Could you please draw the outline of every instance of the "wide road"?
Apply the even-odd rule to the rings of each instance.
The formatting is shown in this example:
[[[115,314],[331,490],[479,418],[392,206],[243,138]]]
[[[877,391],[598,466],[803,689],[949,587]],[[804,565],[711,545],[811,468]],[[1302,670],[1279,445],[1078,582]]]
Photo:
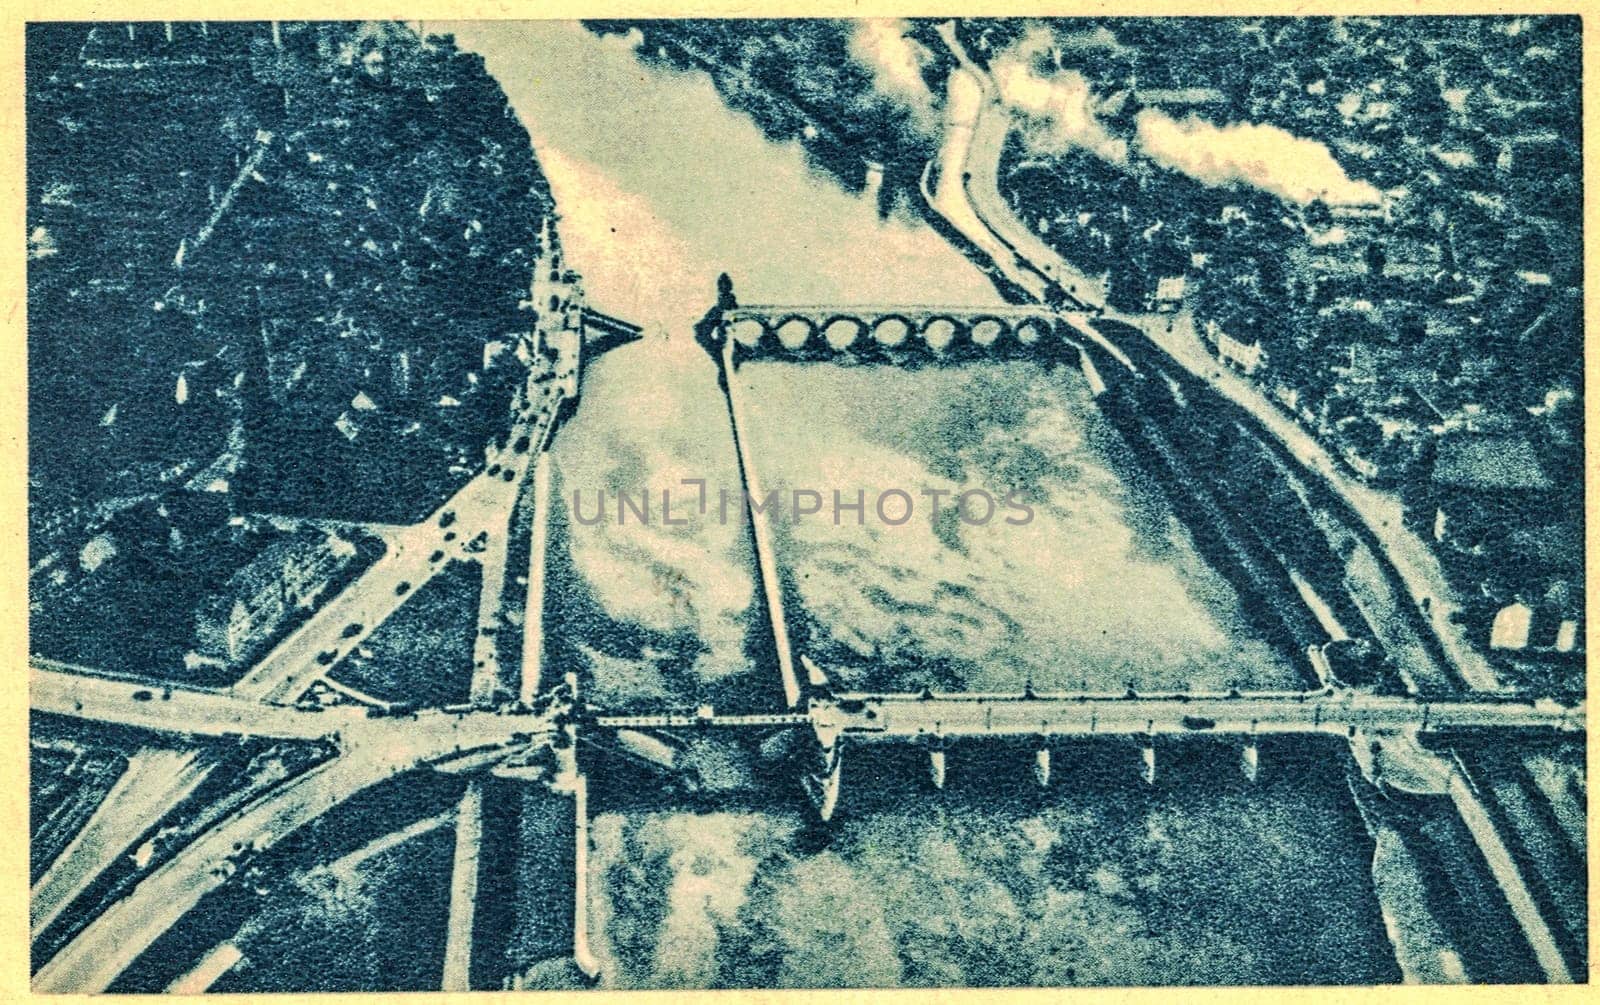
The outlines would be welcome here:
[[[212,891],[224,883],[232,871],[226,864],[237,846],[262,851],[364,789],[395,774],[475,750],[502,746],[507,751],[545,740],[553,729],[548,718],[529,715],[504,715],[492,712],[454,713],[433,712],[399,719],[351,720],[343,733],[344,753],[280,785],[196,837],[93,920],[36,973],[32,987],[38,993],[96,993],[104,991],[133,961]]]
[[[421,522],[391,534],[386,552],[342,591],[323,604],[310,619],[284,639],[234,685],[234,693],[265,702],[292,703],[390,617],[453,558],[475,561],[490,539],[502,540],[508,533],[512,511],[533,456],[554,421],[563,393],[553,385],[542,385],[531,404],[520,406],[506,444],[488,450],[485,468]]]
[[[226,882],[228,862],[236,846],[269,846],[349,797],[391,774],[391,765],[375,759],[337,758],[310,770],[195,839],[96,918],[37,972],[31,986],[36,993],[101,993],[153,943],[210,892]]]
[[[152,731],[193,736],[242,736],[290,740],[315,740],[337,731],[346,723],[364,715],[364,709],[336,707],[315,711],[280,705],[269,705],[219,692],[155,686],[141,681],[80,675],[36,665],[30,669],[30,698],[32,711],[88,719]]]
[[[169,809],[192,794],[214,766],[193,750],[180,751],[149,747],[129,755],[126,768],[62,852],[51,863],[30,892],[30,938],[36,939],[58,918],[65,907],[79,897],[108,866],[127,851]]]

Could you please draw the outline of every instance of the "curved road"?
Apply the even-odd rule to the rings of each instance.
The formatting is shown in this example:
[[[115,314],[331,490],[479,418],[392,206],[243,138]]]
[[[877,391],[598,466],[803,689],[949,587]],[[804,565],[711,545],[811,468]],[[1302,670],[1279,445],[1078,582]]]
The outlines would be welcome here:
[[[471,713],[424,713],[401,719],[351,719],[342,730],[343,753],[282,784],[222,820],[182,848],[87,925],[36,973],[32,986],[37,993],[100,993],[207,894],[226,882],[235,846],[262,851],[364,789],[393,775],[474,750],[501,747],[508,752],[551,734],[550,718],[475,711]]]

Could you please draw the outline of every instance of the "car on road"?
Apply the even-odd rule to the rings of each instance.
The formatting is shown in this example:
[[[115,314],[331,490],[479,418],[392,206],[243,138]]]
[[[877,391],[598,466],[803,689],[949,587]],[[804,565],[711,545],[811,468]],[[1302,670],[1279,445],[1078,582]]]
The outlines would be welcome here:
[[[152,691],[145,689],[133,691],[131,698],[136,701],[147,702],[153,700],[154,696]]]
[[[447,510],[440,517],[438,524],[441,528],[448,528],[456,520],[456,513],[452,510]]]
[[[402,581],[396,586],[395,590],[396,596],[404,596],[411,588],[411,584],[407,581]]]
[[[352,638],[360,634],[364,629],[363,623],[352,623],[347,625],[341,634],[341,638],[347,639]]]
[[[338,656],[337,650],[325,650],[316,656],[316,661],[319,665],[326,666],[330,665],[337,660]]]

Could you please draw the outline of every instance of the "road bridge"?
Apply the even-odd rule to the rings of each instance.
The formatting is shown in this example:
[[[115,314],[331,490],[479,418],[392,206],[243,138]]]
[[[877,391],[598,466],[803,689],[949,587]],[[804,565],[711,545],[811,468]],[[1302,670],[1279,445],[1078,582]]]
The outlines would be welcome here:
[[[849,694],[811,701],[810,714],[814,727],[863,740],[1024,736],[1046,738],[1103,735],[1251,735],[1317,733],[1347,736],[1353,731],[1394,732],[1410,729],[1443,732],[1483,729],[1534,729],[1580,732],[1584,727],[1584,702],[1568,705],[1553,700],[1461,699],[1434,701],[1329,688],[1325,691],[1146,696],[1079,694],[1036,696],[973,694]]]
[[[1027,740],[1036,744],[1036,776],[1041,785],[1049,784],[1052,743],[1101,737],[1126,737],[1139,741],[1145,781],[1156,781],[1156,738],[1229,737],[1240,743],[1244,771],[1253,781],[1259,768],[1259,736],[1323,734],[1345,738],[1370,777],[1383,770],[1368,748],[1373,742],[1414,744],[1417,736],[1490,729],[1580,732],[1585,728],[1585,703],[1473,697],[1432,701],[1331,688],[1315,692],[1138,695],[1127,694],[849,694],[813,697],[808,709],[821,756],[804,782],[823,820],[830,818],[840,794],[842,753],[847,744],[886,742],[919,743],[927,748],[933,783],[943,787],[946,746],[954,741]]]
[[[1408,731],[1444,733],[1478,730],[1539,730],[1570,733],[1585,729],[1586,702],[1506,697],[1455,697],[1433,700],[1331,687],[1315,691],[1138,694],[1134,693],[847,693],[810,696],[803,710],[785,713],[719,714],[707,706],[693,711],[614,713],[582,708],[574,713],[580,728],[641,730],[814,728],[827,745],[842,739],[871,742],[1025,737],[1046,739],[1103,736],[1250,736],[1319,733],[1340,736]]]
[[[723,341],[732,344],[735,363],[758,358],[817,360],[844,358],[862,362],[908,364],[923,361],[957,362],[969,359],[1035,357],[1071,352],[1082,320],[1044,306],[836,304],[831,305],[753,304],[724,309],[707,335],[720,347]]]
[[[595,715],[593,725],[602,729],[665,729],[696,728],[733,729],[742,728],[777,728],[810,725],[813,721],[813,714],[809,711],[786,713],[730,715],[717,715],[709,711],[692,712]]]
[[[681,711],[615,713],[576,703],[576,681],[541,695],[537,714],[516,702],[501,708],[372,717],[355,708],[318,712],[256,703],[213,693],[174,690],[172,699],[131,697],[140,683],[35,670],[34,703],[48,711],[206,736],[205,722],[231,722],[221,736],[259,727],[283,738],[317,738],[334,723],[339,755],[234,810],[162,863],[76,936],[38,971],[35,990],[102,990],[208,892],[225,882],[239,847],[263,850],[358,792],[400,771],[455,762],[484,768],[533,744],[552,744],[557,766],[550,786],[573,795],[581,864],[586,844],[586,783],[576,758],[579,731],[810,729],[817,739],[821,766],[806,779],[821,817],[830,818],[838,799],[844,747],[896,742],[926,746],[936,784],[944,782],[944,747],[950,742],[1025,741],[1038,745],[1037,778],[1048,785],[1050,744],[1098,736],[1139,740],[1148,781],[1155,779],[1155,740],[1224,735],[1243,745],[1246,772],[1253,775],[1258,736],[1318,733],[1346,738],[1367,771],[1380,744],[1394,748],[1391,771],[1426,776],[1429,753],[1416,745],[1417,736],[1485,730],[1580,732],[1585,727],[1585,703],[1477,696],[1431,700],[1342,689],[1218,694],[829,693],[813,680],[802,707],[786,712],[719,715],[710,707]],[[574,956],[589,974],[597,967],[587,945],[580,874]],[[467,940],[457,937],[446,982],[464,984]],[[464,861],[456,880],[470,886],[473,840],[457,847]],[[454,928],[464,933],[466,912],[457,912]]]

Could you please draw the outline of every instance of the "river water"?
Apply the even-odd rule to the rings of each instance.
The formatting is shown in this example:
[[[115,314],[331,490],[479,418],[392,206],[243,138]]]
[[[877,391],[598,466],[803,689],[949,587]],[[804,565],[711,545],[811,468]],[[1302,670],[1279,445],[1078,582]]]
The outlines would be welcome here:
[[[611,986],[997,984],[1380,981],[1396,977],[1368,879],[1370,848],[1350,806],[1335,748],[1286,746],[1255,788],[1235,779],[1237,752],[1198,746],[1158,787],[1142,788],[1133,750],[1090,748],[1049,795],[1020,794],[1025,765],[998,780],[988,774],[1008,761],[952,758],[952,788],[930,801],[910,763],[894,755],[848,770],[838,826],[822,835],[792,798],[760,799],[733,769],[729,805],[651,798],[636,806],[627,780],[598,780],[591,863],[594,940]],[[753,660],[763,633],[748,535],[738,523],[697,516],[682,526],[573,520],[594,511],[596,493],[681,491],[684,478],[737,488],[735,454],[713,364],[689,336],[725,270],[743,302],[996,304],[997,294],[970,263],[922,223],[890,218],[808,169],[797,147],[774,144],[721,103],[705,77],[642,67],[625,38],[592,36],[571,23],[427,24],[483,56],[530,132],[558,203],[562,240],[594,306],[645,326],[648,338],[603,357],[586,373],[580,410],[555,443],[548,658],[581,669],[593,697],[608,704],[768,705],[778,698],[771,664]],[[774,530],[805,649],[847,686],[964,689],[1293,686],[1294,669],[1247,633],[1231,589],[1205,565],[1158,491],[1135,467],[1075,372],[1010,362],[912,370],[758,363],[736,374],[765,488],[841,491],[1019,490],[1034,506],[1026,526],[917,518],[897,527],[820,518],[779,523]]]

